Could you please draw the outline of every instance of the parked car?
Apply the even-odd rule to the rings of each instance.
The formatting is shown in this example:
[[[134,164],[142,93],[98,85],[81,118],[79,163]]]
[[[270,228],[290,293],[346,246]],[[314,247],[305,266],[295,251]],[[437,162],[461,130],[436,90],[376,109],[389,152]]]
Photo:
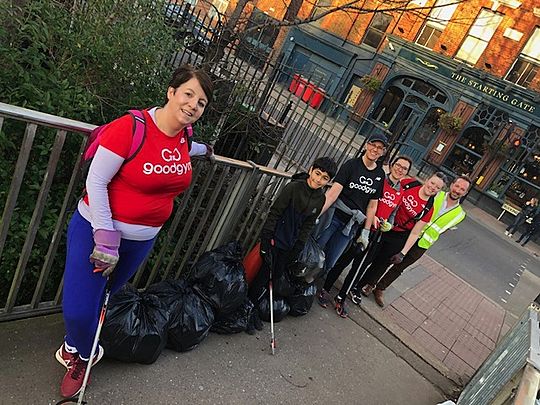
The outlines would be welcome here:
[[[192,6],[188,3],[181,4],[169,3],[165,7],[165,15],[166,23],[174,29],[174,38],[180,42],[184,48],[202,55],[206,53],[212,40],[220,35],[222,25],[218,15],[215,25],[211,23],[215,20],[205,18],[202,20],[195,14]]]

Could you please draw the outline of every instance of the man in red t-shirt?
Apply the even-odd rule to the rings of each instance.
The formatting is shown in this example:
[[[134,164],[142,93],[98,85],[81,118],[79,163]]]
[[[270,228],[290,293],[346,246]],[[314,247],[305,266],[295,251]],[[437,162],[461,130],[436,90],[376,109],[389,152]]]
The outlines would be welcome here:
[[[426,180],[424,184],[404,190],[401,204],[397,210],[392,230],[383,234],[373,261],[361,281],[360,285],[364,285],[361,292],[366,296],[373,291],[376,303],[380,306],[384,307],[383,291],[373,288],[384,274],[390,265],[399,263],[415,243],[424,227],[429,221],[433,213],[433,201],[431,197],[435,196],[445,185],[447,181],[446,175],[438,171]],[[403,187],[407,189],[407,184],[417,180],[407,179],[401,182]]]

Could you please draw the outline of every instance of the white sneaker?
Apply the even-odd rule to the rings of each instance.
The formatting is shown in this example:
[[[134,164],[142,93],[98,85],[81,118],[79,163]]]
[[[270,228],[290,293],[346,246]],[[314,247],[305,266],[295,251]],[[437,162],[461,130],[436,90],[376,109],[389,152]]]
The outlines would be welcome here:
[[[509,233],[506,229],[505,231],[505,235],[508,236],[509,234]]]

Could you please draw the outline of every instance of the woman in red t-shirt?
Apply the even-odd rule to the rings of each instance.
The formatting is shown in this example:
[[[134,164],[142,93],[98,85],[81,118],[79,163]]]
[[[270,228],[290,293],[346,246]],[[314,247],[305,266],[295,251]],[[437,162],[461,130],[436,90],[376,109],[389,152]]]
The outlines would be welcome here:
[[[381,241],[371,265],[359,284],[364,286],[361,293],[368,295],[373,291],[377,305],[384,307],[383,290],[373,289],[377,282],[384,274],[391,264],[400,262],[417,240],[423,228],[430,220],[433,213],[432,201],[428,203],[431,197],[435,196],[448,182],[445,173],[437,172],[425,181],[423,185],[409,188],[403,191],[402,201],[397,210],[392,230],[382,234]],[[405,189],[409,182],[417,181],[413,179],[405,179],[400,182]]]
[[[174,198],[190,186],[192,175],[190,156],[199,155],[212,156],[211,146],[193,142],[190,149],[186,134],[188,127],[200,118],[212,97],[213,85],[209,76],[203,71],[182,65],[175,71],[167,89],[165,106],[143,110],[145,135],[141,146],[134,156],[129,155],[133,140],[133,117],[126,115],[108,124],[99,138],[99,144],[91,163],[86,181],[86,195],[81,199],[68,227],[67,251],[63,293],[63,312],[66,331],[65,340],[54,357],[68,369],[61,383],[61,396],[72,397],[79,393],[88,364],[107,280],[113,271],[111,291],[116,292],[133,276],[150,251],[157,234],[172,212]],[[103,357],[103,348],[99,345],[93,359],[93,365]]]

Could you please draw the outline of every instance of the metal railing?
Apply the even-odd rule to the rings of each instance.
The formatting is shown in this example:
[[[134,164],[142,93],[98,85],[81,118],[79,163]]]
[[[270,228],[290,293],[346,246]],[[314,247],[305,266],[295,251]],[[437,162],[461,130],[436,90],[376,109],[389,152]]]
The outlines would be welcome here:
[[[19,144],[18,156],[1,156],[3,169],[13,173],[10,184],[0,186],[0,206],[3,210],[0,228],[0,279],[4,289],[0,291],[0,321],[32,316],[60,311],[66,225],[83,187],[81,180],[81,155],[93,126],[88,124],[0,103],[0,133],[5,140]],[[185,272],[201,253],[233,239],[240,240],[245,250],[251,247],[261,228],[272,199],[288,177],[287,173],[250,163],[218,156],[215,163],[199,160],[195,161],[192,186],[175,201],[174,212],[159,234],[151,255],[140,267],[133,280],[136,287],[144,288],[154,282],[167,278],[178,278]],[[39,188],[25,180],[30,171],[39,177]],[[66,140],[76,141],[71,143],[71,159],[66,158]],[[39,167],[37,155],[48,154],[45,164]],[[24,136],[20,143],[20,127],[24,126]],[[47,211],[47,222],[43,221],[43,213]],[[61,162],[63,171],[57,170]],[[49,140],[52,130],[54,139]]]
[[[174,27],[182,27],[174,56],[167,62],[175,67],[186,62],[198,66],[204,65],[212,73],[217,89],[222,89],[226,97],[211,104],[201,121],[217,130],[214,134],[223,139],[231,139],[236,148],[228,148],[222,152],[230,157],[245,156],[249,159],[255,159],[261,147],[270,148],[275,158],[264,165],[287,170],[291,168],[307,168],[314,157],[330,156],[340,164],[360,151],[366,136],[375,131],[388,132],[381,124],[355,114],[353,107],[328,95],[325,89],[328,83],[311,69],[292,66],[273,51],[269,53],[246,50],[245,45],[254,33],[240,30],[237,40],[226,43],[224,36],[227,17],[199,5],[192,7],[188,2],[179,2],[174,5],[174,13],[169,13],[168,21]],[[241,106],[261,120],[279,127],[279,136],[269,142],[259,140],[253,132],[246,135],[229,133],[226,123],[229,115],[238,113],[237,106]],[[207,46],[192,46],[184,40],[189,30],[195,32],[194,37],[201,36],[201,32],[184,25],[183,21],[197,21],[204,35],[198,44],[205,42]],[[207,60],[212,46],[217,44],[223,45],[223,54],[219,59]],[[246,27],[259,23],[256,16],[251,15],[246,18]],[[247,143],[253,146],[247,155],[241,151]],[[270,25],[259,29],[263,31],[274,28]],[[214,108],[219,110],[216,115],[211,113]],[[274,45],[269,43],[268,49]]]
[[[540,307],[533,302],[510,331],[505,336],[478,370],[462,392],[456,405],[504,405],[508,404],[525,405],[535,405],[540,385],[540,324],[539,315]]]

